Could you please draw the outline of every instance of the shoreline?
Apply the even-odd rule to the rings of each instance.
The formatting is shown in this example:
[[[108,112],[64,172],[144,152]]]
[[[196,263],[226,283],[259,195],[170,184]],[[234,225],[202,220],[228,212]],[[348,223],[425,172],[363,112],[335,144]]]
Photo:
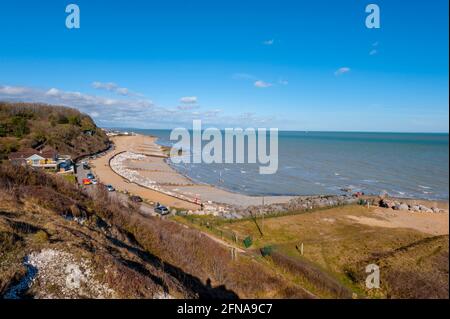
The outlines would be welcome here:
[[[166,162],[166,163],[180,174],[198,184],[203,185],[208,185],[219,189],[227,192],[239,194],[252,197],[294,197],[292,198],[301,197],[328,196],[339,196],[347,194],[351,194],[351,192],[342,192],[341,194],[323,193],[299,194],[278,194],[274,193],[258,194],[241,192],[214,184],[211,184],[197,180],[185,174],[170,164]],[[433,202],[448,203],[450,199],[436,199],[420,197],[402,197],[390,195],[387,195],[387,197],[394,200],[405,201],[416,201]],[[365,193],[366,197],[380,197],[380,195],[368,193]]]
[[[156,137],[137,134],[132,136],[115,136],[110,139],[115,145],[114,149],[103,156],[90,160],[93,172],[102,183],[114,185],[117,190],[137,195],[152,202],[158,202],[167,206],[195,211],[199,211],[202,203],[205,211],[217,211],[222,212],[237,204],[245,207],[253,205],[260,205],[263,197],[254,197],[227,191],[205,183],[199,184],[172,168],[165,160],[167,156],[163,154],[161,146],[155,143]],[[267,204],[288,202],[293,196],[273,196],[264,198]],[[117,159],[119,155],[128,153],[131,157],[123,159],[118,162],[111,164],[112,160]],[[131,158],[135,155],[142,156],[139,160]],[[133,175],[127,177],[124,171]],[[144,178],[138,181],[132,179]],[[126,165],[121,164],[126,161]],[[145,182],[150,183],[145,186]]]
[[[237,190],[230,189],[226,187],[197,180],[179,170],[176,166],[169,163],[169,159],[168,156],[165,160],[166,164],[176,171],[181,175],[195,183],[202,185],[208,185],[227,192],[253,197],[290,197],[294,198],[301,197],[328,196],[339,196],[347,194],[351,194],[353,192],[344,192],[343,190],[341,194],[323,193],[299,194],[268,194],[258,194],[241,192]],[[421,197],[403,197],[391,195],[387,195],[387,197],[393,200],[404,201],[417,201],[421,202],[447,204],[449,203],[449,199],[437,199]],[[169,148],[169,146],[160,144],[158,142],[159,138],[155,136],[151,136],[155,139],[154,142],[155,144],[160,146]],[[374,198],[381,196],[378,194],[366,193],[366,197]],[[148,136],[150,135],[142,135],[144,136]]]
[[[157,143],[158,137],[139,134],[128,136],[115,136],[111,138],[115,146],[114,152],[109,152],[104,156],[92,160],[94,171],[100,180],[116,186],[120,190],[130,191],[126,187],[133,183],[138,187],[151,191],[141,197],[170,206],[192,210],[198,210],[202,202],[207,210],[219,209],[223,211],[228,206],[236,206],[245,207],[262,205],[263,200],[265,205],[286,203],[295,198],[302,198],[317,196],[346,196],[334,194],[326,195],[321,194],[301,195],[249,195],[212,184],[205,183],[191,178],[168,163],[168,157],[163,151],[163,146]],[[144,156],[138,159],[130,159],[124,156],[118,164],[123,171],[132,174],[132,178],[125,182],[126,185],[110,177],[111,173],[122,179],[128,179],[112,167],[110,161],[117,156],[125,153],[129,155],[136,154]],[[448,210],[448,200],[434,200],[419,198],[403,198],[388,196],[394,200],[409,202],[416,202],[431,203]],[[366,197],[378,197],[378,195],[367,195]],[[105,157],[109,159],[105,162]],[[108,169],[103,169],[106,165]]]

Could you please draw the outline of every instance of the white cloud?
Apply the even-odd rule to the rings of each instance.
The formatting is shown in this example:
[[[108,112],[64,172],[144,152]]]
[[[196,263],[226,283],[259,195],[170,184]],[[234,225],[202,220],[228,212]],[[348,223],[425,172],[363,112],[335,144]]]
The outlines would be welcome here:
[[[25,87],[0,86],[0,97],[9,100],[20,100],[26,102],[37,102],[62,105],[79,108],[89,114],[94,109],[105,109],[109,111],[108,107],[128,109],[132,110],[138,108],[150,108],[154,105],[150,100],[138,99],[114,99],[91,95],[78,92],[65,91],[55,88],[51,88],[47,90],[43,90]]]
[[[270,39],[262,42],[264,43],[262,44],[269,46],[274,44],[275,40],[274,39]]]
[[[131,94],[130,93],[129,89],[125,88],[117,88],[115,91],[117,94],[126,96],[127,95]]]
[[[254,85],[255,87],[260,88],[267,88],[272,86],[272,84],[267,82],[261,81],[263,80],[259,80],[254,83]]]
[[[190,104],[192,105],[190,105],[186,104],[188,105],[183,105],[177,106],[177,109],[180,110],[191,110],[199,108],[199,106],[197,105]]]
[[[274,86],[275,84],[261,80],[259,80],[256,76],[246,73],[236,73],[233,75],[233,79],[242,80],[246,80],[251,81],[253,82],[253,86],[259,88],[266,88]],[[288,85],[288,81],[286,80],[282,80],[282,79],[278,81],[278,84],[283,85]]]
[[[59,90],[55,88],[52,88],[48,90],[45,94],[48,96],[55,96],[55,97],[59,95],[60,94]]]
[[[92,87],[96,89],[110,91],[108,92],[113,92],[119,95],[125,96],[132,95],[139,95],[132,92],[127,88],[121,87],[117,84],[112,82],[104,82],[106,83],[96,81],[92,83]]]
[[[118,86],[118,85],[112,82],[103,83],[101,82],[95,81],[97,82],[93,82],[92,85],[95,89],[104,89],[110,91],[112,91],[119,87]]]
[[[0,86],[0,94],[8,96],[9,95],[18,95],[22,94],[29,93],[29,89],[24,87],[5,86]]]
[[[198,110],[199,106],[195,104],[187,104],[174,108],[168,108],[155,105],[149,100],[129,96],[119,99],[115,99],[78,92],[65,91],[55,88],[50,88],[45,90],[27,87],[0,86],[0,100],[16,102],[24,102],[43,103],[66,106],[76,108],[94,118],[97,123],[101,123],[102,126],[117,127],[167,128],[178,126],[191,128],[193,119],[201,119],[205,124],[216,127],[251,127],[268,123],[274,118],[265,116],[261,117],[237,113],[227,114],[218,108],[214,108]]]
[[[195,96],[188,96],[180,98],[180,102],[184,104],[196,104],[198,102],[198,98]]]
[[[335,75],[338,76],[342,75],[346,73],[348,73],[352,70],[348,67],[343,67],[339,68],[339,69],[335,71]]]
[[[375,55],[379,52],[375,49],[372,49],[369,53],[369,55]]]

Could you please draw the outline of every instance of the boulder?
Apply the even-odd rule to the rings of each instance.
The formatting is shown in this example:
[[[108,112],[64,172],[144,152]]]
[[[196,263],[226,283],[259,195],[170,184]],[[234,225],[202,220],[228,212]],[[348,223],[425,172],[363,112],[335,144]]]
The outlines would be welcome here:
[[[409,210],[409,206],[405,203],[397,203],[394,207],[395,210],[400,210],[405,211]]]
[[[430,213],[434,212],[433,211],[433,210],[423,205],[419,205],[420,209],[421,212]]]
[[[379,202],[379,206],[383,208],[388,208],[390,207],[388,201],[387,201],[383,199],[382,198]]]

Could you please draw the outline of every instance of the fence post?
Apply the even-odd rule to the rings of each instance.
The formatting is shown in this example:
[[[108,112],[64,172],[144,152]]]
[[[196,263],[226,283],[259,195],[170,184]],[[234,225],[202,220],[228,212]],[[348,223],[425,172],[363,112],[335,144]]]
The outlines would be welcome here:
[[[238,260],[237,259],[237,252],[236,248],[232,247],[231,250],[231,259],[234,261]]]

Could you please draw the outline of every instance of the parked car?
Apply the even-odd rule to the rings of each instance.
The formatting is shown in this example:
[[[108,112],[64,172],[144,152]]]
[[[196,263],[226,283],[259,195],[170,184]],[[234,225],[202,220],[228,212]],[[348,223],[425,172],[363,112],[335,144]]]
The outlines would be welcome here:
[[[114,192],[115,190],[115,188],[111,185],[106,185],[107,190],[110,192]]]
[[[92,179],[91,181],[93,185],[99,184],[98,183],[98,181],[96,179]]]
[[[90,167],[87,163],[83,163],[83,169],[88,170],[90,169]]]
[[[92,180],[96,178],[95,177],[92,173],[88,173],[87,176],[87,178]]]
[[[154,211],[159,214],[162,215],[166,215],[170,213],[168,208],[164,206],[160,205],[156,207]]]
[[[137,203],[143,202],[143,199],[139,196],[134,195],[130,197],[130,200]]]
[[[86,178],[82,180],[83,185],[88,185],[92,184],[92,181],[89,179]]]

